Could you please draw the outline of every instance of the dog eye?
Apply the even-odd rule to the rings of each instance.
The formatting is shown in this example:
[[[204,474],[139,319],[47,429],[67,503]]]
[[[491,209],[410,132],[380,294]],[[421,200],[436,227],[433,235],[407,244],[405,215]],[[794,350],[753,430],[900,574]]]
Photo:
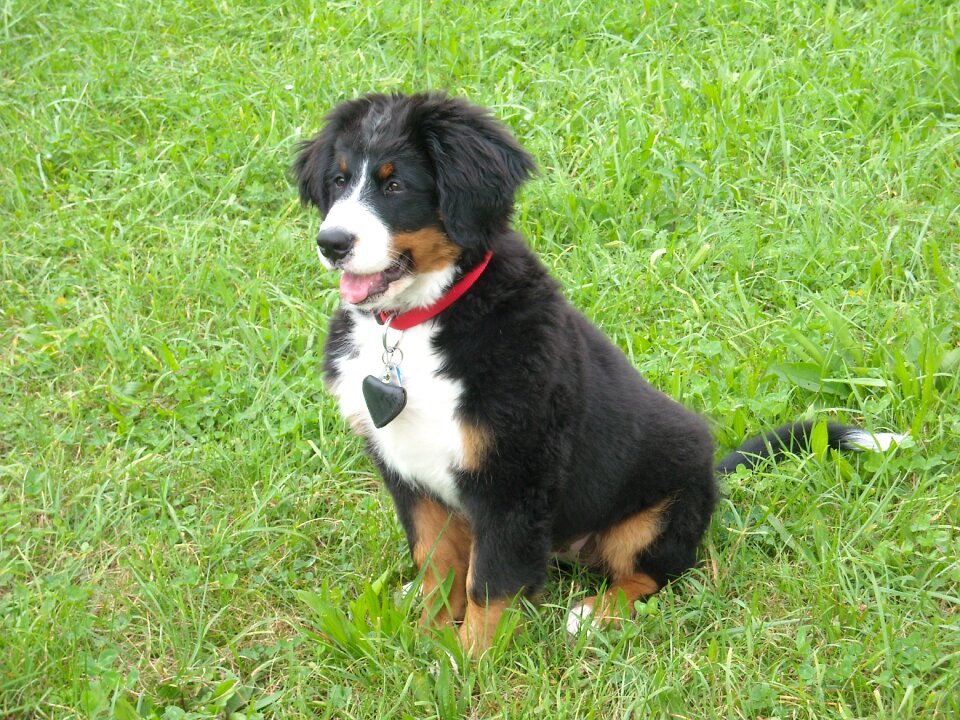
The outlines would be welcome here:
[[[338,188],[343,188],[346,184],[346,178],[342,175],[337,175],[333,181],[334,185]]]
[[[388,193],[393,193],[399,191],[401,188],[400,183],[395,180],[391,180],[386,183],[384,190]]]

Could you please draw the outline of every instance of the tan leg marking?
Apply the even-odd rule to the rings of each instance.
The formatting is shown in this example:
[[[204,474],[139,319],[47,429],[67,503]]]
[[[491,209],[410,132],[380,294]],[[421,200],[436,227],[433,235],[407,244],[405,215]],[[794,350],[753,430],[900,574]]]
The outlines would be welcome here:
[[[613,584],[604,594],[587,598],[581,605],[590,610],[580,616],[589,615],[592,621],[604,625],[619,626],[620,622],[630,616],[635,601],[652,595],[660,589],[658,583],[650,576],[636,570],[636,555],[654,542],[662,530],[662,516],[671,501],[664,501],[627,518],[599,534],[597,553]]]
[[[474,658],[478,658],[491,647],[497,628],[505,611],[512,605],[515,598],[500,598],[490,599],[485,603],[478,603],[472,600],[474,583],[473,575],[475,563],[473,552],[471,554],[466,586],[468,595],[465,617],[459,632],[459,636],[462,647]]]
[[[659,535],[662,528],[662,516],[669,503],[664,501],[623,520],[598,534],[598,554],[613,581],[635,574],[635,556],[651,544]]]
[[[433,623],[439,625],[460,620],[464,615],[466,604],[466,580],[472,539],[468,523],[460,516],[450,512],[434,501],[425,498],[416,505],[413,512],[416,540],[413,550],[413,559],[418,568],[426,567],[423,575],[422,588],[426,604],[421,619],[422,624]],[[452,585],[445,603],[437,590],[453,572]]]
[[[492,444],[492,434],[487,428],[467,422],[460,422],[460,429],[464,450],[460,468],[466,471],[471,472],[479,469]]]
[[[459,635],[461,644],[472,657],[477,658],[490,648],[498,626],[503,614],[510,604],[508,600],[501,599],[491,601],[484,605],[468,600],[463,624],[461,625]]]
[[[636,573],[617,581],[602,595],[593,596],[588,598],[581,604],[585,607],[591,608],[590,617],[601,625],[611,625],[618,628],[622,620],[626,619],[633,613],[633,603],[638,600],[654,594],[660,589],[656,581],[646,573]]]
[[[413,259],[413,265],[417,272],[425,272],[441,270],[453,264],[460,257],[461,249],[456,245],[439,229],[429,227],[409,233],[398,233],[393,236],[393,242],[394,250],[399,254],[408,251]]]

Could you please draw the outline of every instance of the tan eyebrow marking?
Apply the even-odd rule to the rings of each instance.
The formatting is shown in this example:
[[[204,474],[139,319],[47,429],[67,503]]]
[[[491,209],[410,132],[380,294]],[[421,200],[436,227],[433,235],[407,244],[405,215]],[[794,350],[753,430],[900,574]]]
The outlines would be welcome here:
[[[347,165],[345,159],[341,157],[341,158],[338,159],[338,166],[341,171],[342,172],[346,173],[347,171]]]
[[[395,168],[393,162],[386,162],[381,166],[377,172],[377,175],[380,180],[384,180],[394,173]]]

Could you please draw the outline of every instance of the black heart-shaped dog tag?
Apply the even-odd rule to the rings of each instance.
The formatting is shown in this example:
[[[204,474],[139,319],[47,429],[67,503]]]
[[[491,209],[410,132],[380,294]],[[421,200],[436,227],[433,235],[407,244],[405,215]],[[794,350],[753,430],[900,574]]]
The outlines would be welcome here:
[[[405,388],[399,386],[386,383],[372,375],[368,375],[363,381],[362,390],[365,402],[375,427],[379,429],[387,425],[399,415],[406,405],[407,395]]]

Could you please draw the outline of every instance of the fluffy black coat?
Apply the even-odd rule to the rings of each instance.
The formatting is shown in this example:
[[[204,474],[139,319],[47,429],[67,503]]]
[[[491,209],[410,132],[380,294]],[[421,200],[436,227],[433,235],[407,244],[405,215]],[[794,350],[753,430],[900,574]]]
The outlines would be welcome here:
[[[440,94],[407,96],[369,96],[340,105],[329,115],[323,133],[304,145],[294,167],[302,198],[326,213],[336,198],[331,182],[338,153],[362,153],[374,158],[408,157],[431,186],[411,198],[420,219],[414,223],[437,225],[461,250],[455,264],[458,278],[492,250],[490,265],[469,292],[436,319],[435,349],[443,359],[441,373],[462,383],[459,417],[490,432],[490,451],[476,470],[456,470],[457,490],[473,535],[471,598],[476,602],[537,590],[543,584],[552,550],[581,535],[601,532],[646,509],[663,507],[658,536],[636,555],[635,569],[664,584],[695,564],[697,551],[717,500],[713,443],[705,421],[648,384],[613,344],[564,299],[554,279],[509,225],[515,190],[534,170],[534,163],[509,134],[483,110]],[[791,424],[753,440],[720,462],[722,472],[805,446],[810,424]],[[412,547],[416,541],[414,509],[425,490],[390,469],[372,440],[367,446],[394,500]],[[354,310],[341,309],[333,316],[327,341],[325,372],[331,385],[338,383],[338,358],[350,357]],[[839,448],[849,427],[830,425],[830,444]],[[402,225],[400,212],[385,206],[377,211],[390,223]]]

